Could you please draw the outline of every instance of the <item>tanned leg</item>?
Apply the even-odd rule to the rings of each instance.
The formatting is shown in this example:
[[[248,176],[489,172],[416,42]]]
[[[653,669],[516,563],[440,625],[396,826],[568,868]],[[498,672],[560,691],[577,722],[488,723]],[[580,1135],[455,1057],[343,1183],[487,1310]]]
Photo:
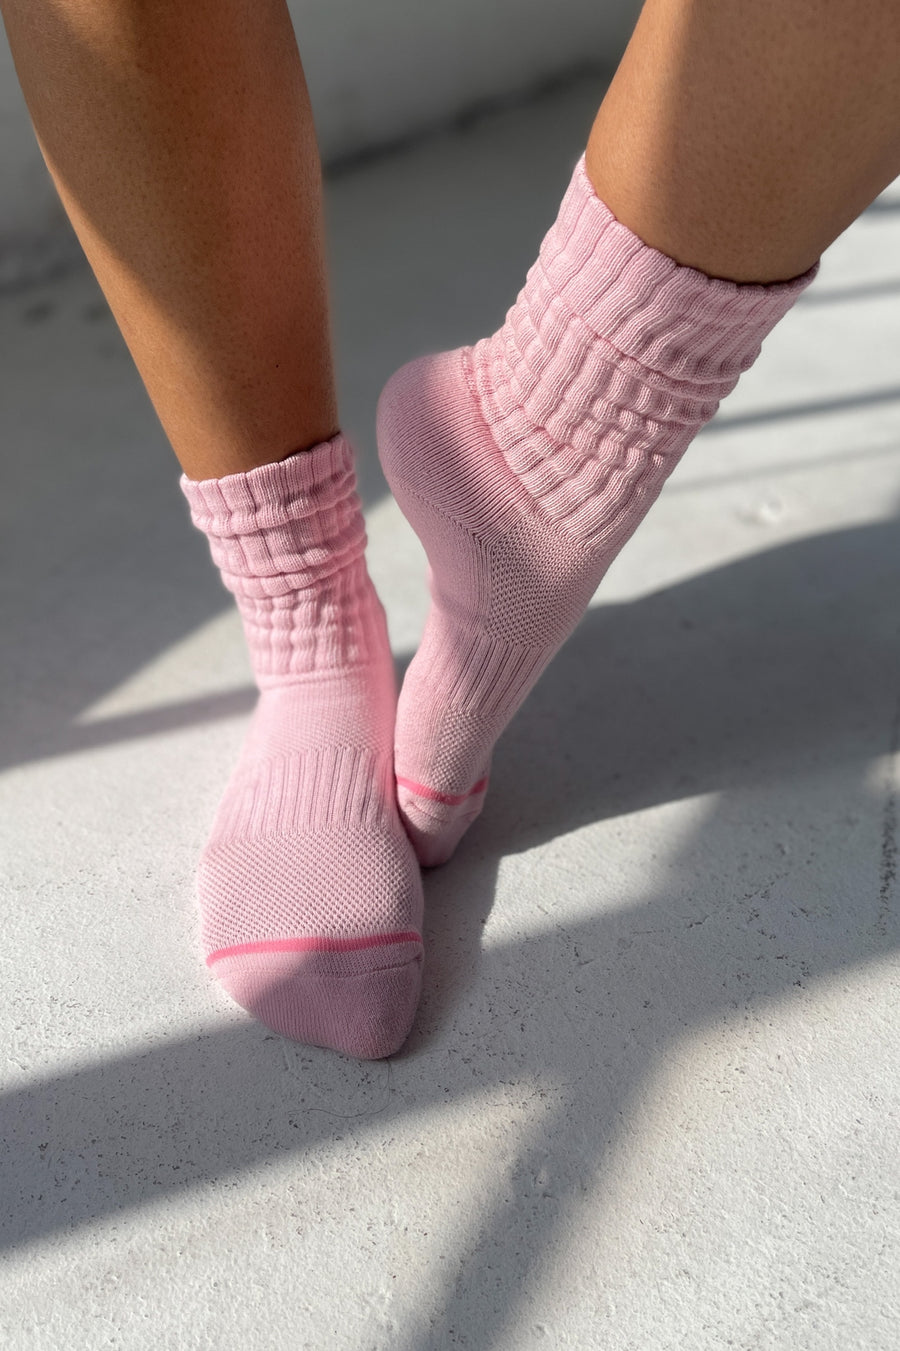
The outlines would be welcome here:
[[[46,163],[177,456],[190,478],[219,476],[274,461],[329,438],[338,428],[326,295],[319,158],[309,100],[289,14],[283,0],[1,0],[2,11],[17,71]]]
[[[786,279],[803,273],[900,171],[900,7],[892,0],[874,0],[861,6],[850,0],[647,0],[631,41],[599,111],[586,150],[587,173],[598,194],[617,217],[649,245],[710,275],[749,283]]]

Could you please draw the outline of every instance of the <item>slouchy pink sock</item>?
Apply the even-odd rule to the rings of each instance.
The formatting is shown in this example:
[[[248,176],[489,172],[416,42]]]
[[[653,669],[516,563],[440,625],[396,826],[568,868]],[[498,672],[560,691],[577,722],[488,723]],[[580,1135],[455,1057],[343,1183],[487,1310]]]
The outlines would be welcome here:
[[[419,867],[397,813],[392,762],[396,686],[383,612],[366,571],[364,530],[349,443],[341,436],[286,460],[212,481],[180,480],[195,524],[206,533],[226,586],[236,595],[261,695],[238,764],[226,790],[200,863],[198,887],[206,962],[234,999],[271,1028],[289,1037],[367,1058],[380,1058],[398,1049],[408,1034],[420,992],[422,894]]]
[[[581,615],[609,565],[644,516],[686,447],[759,353],[761,342],[812,279],[816,269],[793,281],[763,286],[714,280],[649,247],[616,219],[594,192],[581,160],[519,298],[498,332],[474,346],[420,359],[404,367],[387,383],[378,408],[381,462],[396,498],[426,548],[431,570],[432,605],[420,647],[406,675],[398,707],[395,756],[400,810],[423,865],[445,862],[483,805],[494,743]]]

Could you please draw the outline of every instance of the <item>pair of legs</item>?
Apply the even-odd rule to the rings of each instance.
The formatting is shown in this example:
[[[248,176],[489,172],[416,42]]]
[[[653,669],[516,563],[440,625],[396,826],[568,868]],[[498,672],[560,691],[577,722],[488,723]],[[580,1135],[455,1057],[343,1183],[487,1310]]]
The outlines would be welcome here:
[[[298,939],[272,940],[268,957],[282,963],[263,995],[238,960],[232,975],[238,996],[291,1034],[373,1055],[393,1048],[409,1018],[390,1019],[388,1006],[415,1007],[417,884],[381,785],[378,859],[359,844],[376,817],[371,784],[383,773],[385,721],[389,716],[383,632],[356,564],[362,544],[349,499],[347,451],[340,444],[329,340],[318,157],[302,72],[284,0],[141,4],[136,0],[1,0],[13,52],[45,158],[185,473],[195,519],[206,528],[259,651],[263,698],[254,736],[265,752],[246,773],[244,833],[216,874],[236,910],[253,889],[280,893],[322,853],[321,888],[334,912],[352,881],[346,855],[327,855],[337,790],[354,799],[353,860],[368,887],[393,898],[374,934],[362,923],[338,925],[302,975],[317,1018],[292,1024]],[[846,1],[649,0],[590,134],[583,177],[567,195],[564,224],[543,260],[552,285],[524,303],[523,342],[542,347],[541,371],[512,372],[523,388],[549,373],[565,394],[542,425],[575,429],[551,464],[515,408],[499,400],[507,340],[400,378],[382,402],[383,451],[392,486],[434,556],[439,616],[427,635],[398,723],[398,770],[408,826],[423,862],[439,862],[467,818],[452,815],[479,786],[495,732],[566,633],[549,632],[562,608],[568,629],[620,542],[637,497],[652,501],[664,475],[645,466],[677,455],[756,351],[750,316],[770,306],[769,328],[794,294],[762,289],[798,277],[900,170],[900,17],[889,0],[877,0],[860,20]],[[603,305],[590,289],[593,237],[622,274],[606,329],[590,329]],[[560,349],[554,328],[565,288],[586,333]],[[452,727],[443,716],[480,661],[491,674],[482,697],[470,687]],[[274,811],[278,828],[248,864],[250,821]],[[487,415],[504,449],[495,472],[479,478]],[[489,575],[494,605],[488,638],[473,597]],[[310,725],[342,725],[328,763]],[[327,696],[295,659],[298,649],[314,649]],[[575,365],[611,390],[598,417],[594,386],[577,384]],[[668,259],[727,283],[716,287],[667,271]],[[499,532],[484,511],[503,517],[517,492],[526,506]],[[302,815],[308,848],[278,854]],[[693,360],[685,322],[696,305],[704,314]],[[328,580],[343,557],[352,558],[339,597]],[[486,709],[504,679],[511,691],[500,716]],[[636,436],[645,464],[637,478],[628,467]],[[284,501],[299,505],[288,526],[278,513]],[[258,558],[246,541],[247,520],[253,522]],[[724,342],[730,364],[711,370]]]
[[[220,476],[273,461],[330,437],[339,427],[329,333],[318,150],[304,77],[285,0],[158,0],[3,0],[0,4],[25,97],[50,171],[184,471],[192,479]],[[587,174],[615,216],[649,244],[682,263],[734,281],[770,282],[801,275],[900,170],[900,15],[892,0],[875,0],[863,9],[843,0],[649,0],[595,122],[587,148]]]

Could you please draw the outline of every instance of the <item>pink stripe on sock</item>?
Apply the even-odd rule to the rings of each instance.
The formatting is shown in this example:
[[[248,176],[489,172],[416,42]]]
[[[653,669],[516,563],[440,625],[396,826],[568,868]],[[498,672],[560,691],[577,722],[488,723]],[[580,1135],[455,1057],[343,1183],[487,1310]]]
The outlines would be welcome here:
[[[309,937],[249,942],[216,950],[207,956],[205,964],[210,965],[225,957],[274,952],[348,952],[406,942],[421,943],[421,936],[413,931],[398,932],[343,939],[339,938]]]
[[[463,794],[455,795],[442,793],[432,789],[401,776],[397,776],[396,780],[397,784],[406,788],[422,797],[448,805],[458,805],[470,798],[486,790],[488,780],[487,776],[478,781],[472,788]]]

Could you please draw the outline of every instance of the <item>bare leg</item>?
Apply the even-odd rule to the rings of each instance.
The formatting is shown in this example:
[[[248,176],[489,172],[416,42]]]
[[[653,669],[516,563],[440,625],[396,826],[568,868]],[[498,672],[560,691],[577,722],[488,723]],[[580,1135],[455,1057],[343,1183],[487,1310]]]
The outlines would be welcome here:
[[[217,477],[268,463],[331,437],[338,426],[328,324],[322,230],[320,168],[312,117],[291,21],[282,0],[0,0],[16,67],[47,165],[180,462],[190,478]]]
[[[588,174],[596,190],[620,221],[646,242],[679,261],[721,278],[765,282],[802,274],[900,170],[900,9],[895,0],[874,0],[864,5],[842,0],[647,0],[632,38],[592,129],[586,156]]]

